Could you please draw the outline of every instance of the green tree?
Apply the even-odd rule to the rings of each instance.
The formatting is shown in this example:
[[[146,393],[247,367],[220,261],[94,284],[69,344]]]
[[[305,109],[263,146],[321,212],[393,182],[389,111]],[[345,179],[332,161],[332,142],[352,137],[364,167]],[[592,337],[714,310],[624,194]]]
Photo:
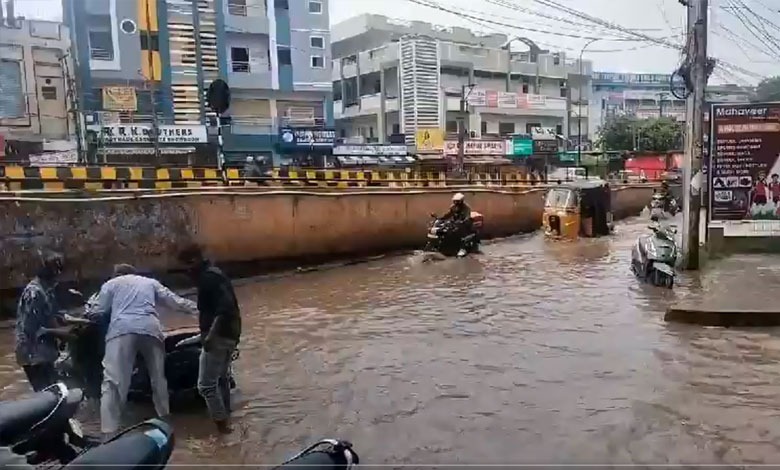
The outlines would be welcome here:
[[[756,96],[755,100],[760,102],[769,101],[780,101],[780,76],[769,78],[760,82],[756,90]]]
[[[609,120],[599,131],[599,142],[607,151],[645,151],[664,152],[672,150],[678,150],[682,148],[683,127],[681,123],[667,117],[659,118],[643,119],[627,116],[621,116]]]

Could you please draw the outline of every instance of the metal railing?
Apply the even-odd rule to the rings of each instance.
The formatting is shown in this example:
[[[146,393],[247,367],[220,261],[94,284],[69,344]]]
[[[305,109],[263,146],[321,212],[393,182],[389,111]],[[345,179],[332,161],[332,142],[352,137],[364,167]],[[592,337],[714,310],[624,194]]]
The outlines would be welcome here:
[[[250,62],[246,61],[231,61],[231,68],[232,72],[241,73],[251,73],[251,66]]]

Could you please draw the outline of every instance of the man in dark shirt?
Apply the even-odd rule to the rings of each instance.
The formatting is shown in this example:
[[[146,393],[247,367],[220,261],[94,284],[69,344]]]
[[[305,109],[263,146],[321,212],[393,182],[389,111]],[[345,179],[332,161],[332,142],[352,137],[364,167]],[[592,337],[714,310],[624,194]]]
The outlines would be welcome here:
[[[41,254],[39,271],[37,275],[24,289],[18,303],[15,332],[16,346],[15,350],[17,362],[23,369],[34,391],[39,391],[57,382],[57,375],[54,365],[59,355],[58,338],[66,338],[71,330],[63,325],[54,293],[58,277],[63,270],[63,259],[61,255],[54,253]]]
[[[230,281],[224,273],[205,258],[199,247],[190,247],[180,253],[179,260],[186,266],[198,289],[198,305],[202,347],[198,384],[199,391],[205,400],[211,416],[221,434],[232,431],[229,423],[230,403],[230,387],[228,373],[232,355],[240,340],[241,328],[240,310]]]

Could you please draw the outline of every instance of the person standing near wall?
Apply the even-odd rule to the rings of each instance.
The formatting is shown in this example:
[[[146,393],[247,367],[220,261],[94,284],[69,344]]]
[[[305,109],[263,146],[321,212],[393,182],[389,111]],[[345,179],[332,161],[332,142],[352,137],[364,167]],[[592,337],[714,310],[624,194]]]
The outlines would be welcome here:
[[[216,425],[219,432],[225,434],[232,431],[229,419],[230,411],[230,384],[228,374],[232,355],[239,342],[241,333],[241,320],[239,306],[230,279],[218,268],[205,258],[200,247],[192,246],[183,250],[179,255],[180,262],[184,264],[197,286],[199,318],[202,346],[198,383],[199,391],[207,403],[210,415]]]

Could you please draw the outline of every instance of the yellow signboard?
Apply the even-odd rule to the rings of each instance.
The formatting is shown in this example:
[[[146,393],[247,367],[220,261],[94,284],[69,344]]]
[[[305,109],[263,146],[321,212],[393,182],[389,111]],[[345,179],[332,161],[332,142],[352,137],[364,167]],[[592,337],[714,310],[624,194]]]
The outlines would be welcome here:
[[[444,146],[444,133],[441,129],[435,128],[430,129],[421,129],[416,132],[415,140],[417,151],[433,151],[442,150]]]
[[[103,109],[107,111],[137,111],[137,102],[136,89],[133,87],[128,87],[110,86],[110,87],[102,87]]]

